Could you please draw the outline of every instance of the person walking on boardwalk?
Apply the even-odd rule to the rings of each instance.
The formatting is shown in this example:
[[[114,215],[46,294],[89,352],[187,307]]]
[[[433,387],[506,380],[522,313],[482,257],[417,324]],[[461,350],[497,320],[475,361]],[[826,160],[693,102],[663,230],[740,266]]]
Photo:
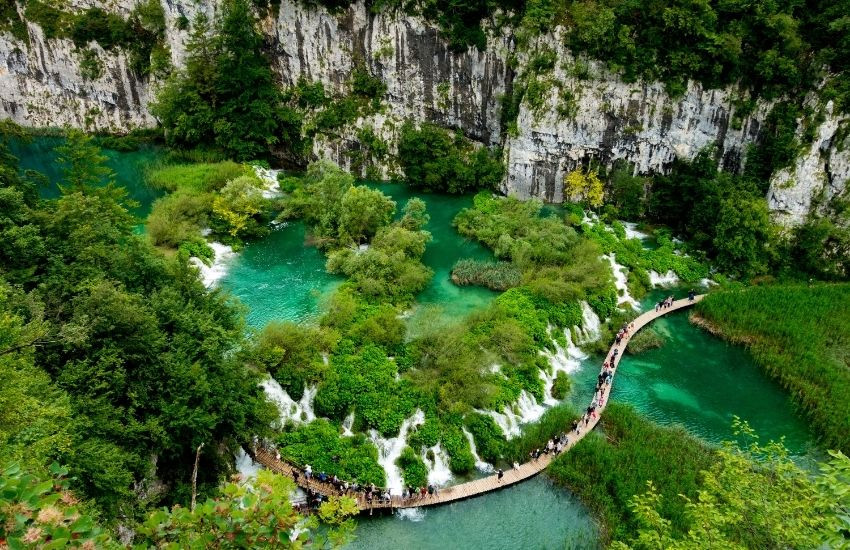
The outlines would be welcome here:
[[[501,468],[497,470],[497,479],[500,484],[504,475],[504,472]]]

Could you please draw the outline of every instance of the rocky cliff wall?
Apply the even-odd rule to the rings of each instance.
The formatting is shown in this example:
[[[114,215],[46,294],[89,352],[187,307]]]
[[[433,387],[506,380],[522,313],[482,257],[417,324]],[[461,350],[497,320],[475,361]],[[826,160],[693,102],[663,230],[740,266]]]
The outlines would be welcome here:
[[[563,175],[593,157],[608,165],[619,159],[635,164],[636,170],[643,173],[665,171],[675,157],[691,159],[708,144],[717,146],[723,168],[738,171],[743,165],[747,145],[756,139],[770,105],[762,103],[735,123],[734,89],[706,89],[691,81],[681,97],[671,98],[660,83],[626,83],[599,63],[583,61],[585,68],[580,75],[559,31],[518,51],[510,29],[491,37],[486,51],[451,52],[436,27],[419,18],[395,14],[371,14],[362,1],[337,16],[292,0],[282,0],[278,11],[260,21],[267,36],[272,62],[285,86],[303,79],[323,82],[326,89],[345,94],[353,70],[362,65],[388,85],[383,110],[315,141],[314,155],[327,156],[348,168],[361,145],[356,135],[359,128],[369,127],[393,149],[404,120],[428,121],[459,130],[482,144],[504,146],[507,172],[501,189],[506,193],[561,202]],[[0,115],[29,126],[76,126],[94,130],[118,132],[157,123],[147,109],[157,84],[133,75],[123,54],[105,52],[94,45],[104,65],[103,75],[91,82],[81,75],[79,54],[69,40],[46,40],[38,25],[29,24],[30,42],[17,41],[9,35],[0,36]],[[797,223],[804,217],[815,193],[826,187],[831,194],[843,190],[849,171],[847,153],[838,150],[832,137],[839,125],[830,116],[821,128],[817,145],[799,159],[793,170],[775,175],[768,200],[784,223]],[[179,30],[177,22],[182,16],[192,20],[200,10],[213,18],[217,2],[201,3],[191,0],[162,0],[173,64],[182,65],[188,32]],[[500,126],[502,96],[533,78],[545,81],[546,95],[533,107],[525,100],[510,131]],[[545,75],[526,75],[529,58],[543,48],[557,53],[556,65]],[[124,15],[131,10],[135,1],[74,0],[77,7],[96,5]],[[384,177],[395,169],[391,158],[376,166]]]

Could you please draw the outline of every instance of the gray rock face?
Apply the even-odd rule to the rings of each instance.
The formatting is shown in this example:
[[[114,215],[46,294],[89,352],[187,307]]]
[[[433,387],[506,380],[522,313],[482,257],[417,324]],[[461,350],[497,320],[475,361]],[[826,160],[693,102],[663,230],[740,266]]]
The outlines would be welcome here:
[[[818,128],[816,137],[807,151],[796,158],[793,166],[779,170],[773,175],[767,196],[768,204],[776,221],[785,226],[795,226],[803,223],[813,208],[815,202],[819,202],[822,207],[845,192],[850,178],[850,139],[845,135],[842,140],[838,131],[842,124],[850,124],[850,116],[834,114],[831,100],[826,106],[825,120]]]
[[[675,158],[691,159],[706,146],[716,145],[724,170],[741,170],[747,145],[756,139],[770,105],[759,103],[754,111],[733,126],[735,90],[707,89],[691,81],[681,97],[671,98],[660,83],[626,83],[596,62],[586,62],[588,70],[579,79],[570,68],[575,61],[565,46],[561,30],[539,38],[536,46],[553,48],[559,61],[547,79],[555,84],[535,109],[523,102],[514,128],[508,133],[500,121],[501,101],[524,72],[529,55],[515,48],[511,29],[490,37],[486,51],[452,52],[436,27],[420,18],[396,14],[371,14],[362,0],[339,15],[304,6],[295,0],[283,0],[277,13],[268,14],[260,23],[267,40],[273,67],[285,86],[303,79],[322,82],[329,91],[347,94],[352,73],[360,66],[379,77],[388,85],[383,110],[315,141],[313,153],[352,169],[352,156],[361,150],[357,130],[368,127],[389,145],[391,156],[376,167],[384,177],[398,169],[392,156],[403,121],[431,122],[461,131],[481,144],[503,146],[507,172],[501,188],[504,193],[556,202],[563,201],[563,178],[569,171],[593,158],[608,166],[619,159],[631,162],[639,173],[664,172]],[[105,52],[95,45],[104,66],[103,76],[90,82],[81,75],[79,54],[69,40],[46,40],[37,25],[29,24],[31,40],[25,43],[0,34],[0,115],[27,126],[74,126],[92,130],[116,132],[157,124],[148,109],[158,83],[133,75],[123,54]],[[843,191],[848,174],[847,153],[836,150],[829,119],[821,129],[820,140],[791,173],[775,175],[769,199],[781,222],[798,223],[821,188],[832,194]],[[219,8],[218,2],[199,3],[194,0],[162,0],[167,26],[167,41],[175,66],[183,64],[188,33],[177,28],[181,15],[191,20],[201,11],[213,19]],[[74,0],[75,9],[95,5],[126,16],[136,1]]]

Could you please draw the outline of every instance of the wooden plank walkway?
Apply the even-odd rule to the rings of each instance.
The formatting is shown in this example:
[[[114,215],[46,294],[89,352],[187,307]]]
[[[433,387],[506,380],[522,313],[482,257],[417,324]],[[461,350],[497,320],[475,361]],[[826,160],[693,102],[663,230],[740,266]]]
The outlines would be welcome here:
[[[537,459],[522,464],[517,468],[504,471],[503,479],[499,480],[497,474],[472,481],[439,489],[436,494],[404,499],[398,495],[393,496],[389,501],[376,499],[368,503],[362,494],[355,495],[360,511],[373,510],[411,508],[443,504],[468,498],[503,488],[520,482],[536,475],[546,468],[554,458],[554,454],[544,454]],[[613,375],[617,373],[617,367],[631,338],[646,325],[666,314],[689,307],[700,301],[704,295],[697,295],[693,301],[686,298],[674,301],[671,307],[644,312],[631,323],[632,327],[619,344],[614,343],[609,350],[605,360],[613,365]],[[262,448],[255,449],[256,461],[271,470],[295,480],[299,486],[328,496],[340,494],[330,483],[322,483],[315,479],[307,480],[297,468],[276,458],[275,452]],[[596,426],[602,413],[607,405],[613,382],[613,378],[611,383],[603,386],[600,393],[594,395],[593,403],[597,404],[595,415],[589,418],[586,425],[581,421],[578,434],[571,431],[571,426],[564,426],[564,432],[569,433],[569,439],[562,452],[567,452]],[[618,350],[618,355],[614,356],[614,350]]]

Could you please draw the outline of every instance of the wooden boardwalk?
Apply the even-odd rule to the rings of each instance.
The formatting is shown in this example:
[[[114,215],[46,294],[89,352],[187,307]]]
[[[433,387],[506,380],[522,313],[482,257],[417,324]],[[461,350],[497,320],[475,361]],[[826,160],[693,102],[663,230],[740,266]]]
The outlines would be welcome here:
[[[538,474],[547,467],[554,458],[553,454],[543,454],[539,459],[527,462],[514,469],[504,471],[503,479],[499,480],[496,474],[472,481],[439,489],[436,494],[404,499],[399,495],[392,496],[390,501],[374,499],[370,504],[361,493],[356,496],[360,511],[373,510],[411,508],[449,503],[500,489],[520,482]],[[632,322],[632,328],[619,344],[613,343],[604,361],[613,362],[615,376],[620,360],[629,341],[639,330],[659,317],[691,306],[702,299],[704,295],[697,295],[693,301],[683,299],[674,301],[671,307],[644,312]],[[335,495],[339,492],[329,483],[320,483],[317,479],[307,480],[299,470],[292,465],[276,459],[275,453],[259,447],[255,452],[256,461],[273,471],[296,480],[298,486],[326,495]],[[613,382],[613,378],[611,383],[603,386],[601,396],[597,393],[594,397],[594,402],[601,398],[601,405],[597,405],[595,415],[591,417],[586,425],[581,421],[578,434],[571,431],[571,426],[564,426],[564,432],[569,433],[569,441],[562,452],[567,452],[596,426],[602,413],[607,405]],[[620,350],[615,358],[614,350]]]

